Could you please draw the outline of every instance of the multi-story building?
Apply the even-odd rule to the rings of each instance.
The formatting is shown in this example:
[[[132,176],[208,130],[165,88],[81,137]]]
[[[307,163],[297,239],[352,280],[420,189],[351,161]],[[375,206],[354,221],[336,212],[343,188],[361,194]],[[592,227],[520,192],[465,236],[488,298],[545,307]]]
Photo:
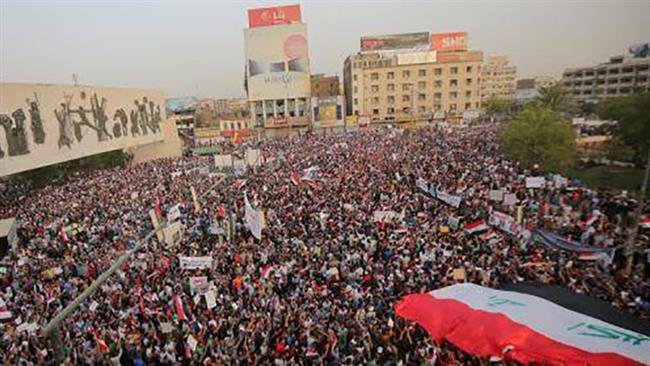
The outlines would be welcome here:
[[[374,122],[427,120],[434,118],[460,119],[465,111],[478,110],[480,106],[480,67],[484,55],[479,51],[467,50],[467,34],[463,32],[439,34],[429,36],[429,32],[417,33],[369,37],[362,37],[361,42],[361,51],[347,57],[344,63],[344,93],[346,100],[345,110],[348,115],[367,116]]]
[[[539,90],[543,88],[547,88],[556,84],[558,79],[548,76],[538,76],[530,78],[518,79],[516,83],[515,100],[517,104],[524,104],[531,101],[536,98],[539,94]]]
[[[251,119],[255,127],[275,128],[308,126],[310,120],[310,99],[311,95],[310,82],[310,64],[307,41],[307,27],[301,20],[300,5],[295,5],[248,10],[249,26],[245,31],[245,85],[250,109]]]
[[[482,103],[493,97],[500,99],[513,100],[515,96],[516,82],[516,67],[509,64],[509,60],[507,56],[492,56],[487,58],[487,62],[481,68],[481,95]]]
[[[587,102],[594,102],[602,98],[620,96],[650,90],[650,58],[647,52],[642,51],[648,49],[648,44],[630,48],[630,53],[611,57],[608,62],[592,66],[569,68],[564,71],[562,78],[562,84],[578,101]]]
[[[339,95],[339,77],[336,75],[330,76],[326,76],[323,74],[315,74],[311,76],[311,97],[321,98],[334,97]]]

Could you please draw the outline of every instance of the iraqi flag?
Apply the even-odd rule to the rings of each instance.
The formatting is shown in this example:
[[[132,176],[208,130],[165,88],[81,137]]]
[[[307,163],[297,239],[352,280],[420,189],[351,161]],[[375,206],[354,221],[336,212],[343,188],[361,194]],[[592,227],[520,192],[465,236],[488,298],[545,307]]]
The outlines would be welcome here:
[[[535,283],[522,283],[503,286],[505,290],[498,290],[467,283],[461,283],[426,293],[408,295],[395,306],[396,315],[417,322],[440,344],[445,339],[466,352],[486,358],[497,357],[525,364],[580,365],[631,365],[650,364],[650,327],[648,323],[615,309],[608,304],[570,291],[562,287]]]
[[[465,231],[470,234],[474,234],[482,232],[488,229],[489,228],[484,219],[480,219],[471,223],[466,223],[465,226]]]
[[[643,228],[650,229],[650,217],[646,216],[642,216],[640,220],[640,222],[639,227]]]

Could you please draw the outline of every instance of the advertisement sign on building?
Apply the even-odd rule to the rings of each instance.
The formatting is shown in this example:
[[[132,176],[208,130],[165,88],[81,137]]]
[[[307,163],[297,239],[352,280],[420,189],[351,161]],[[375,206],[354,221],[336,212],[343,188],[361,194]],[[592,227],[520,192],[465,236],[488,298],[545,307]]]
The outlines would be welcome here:
[[[361,51],[395,50],[401,49],[424,50],[429,48],[429,32],[417,32],[419,33],[397,34],[392,35],[370,36],[362,37],[360,41],[361,45]]]
[[[311,94],[310,85],[310,63],[308,51],[306,24],[299,23],[273,27],[251,28],[245,30],[245,41],[246,64],[248,95],[250,101],[299,98],[309,98]]]
[[[343,105],[344,101],[342,96],[330,96],[332,97],[315,98],[317,97],[312,98],[313,112],[314,119],[313,120],[315,128],[327,128],[337,126],[341,126],[344,124],[343,115]]]
[[[249,27],[251,28],[278,25],[297,23],[301,23],[301,11],[299,5],[288,5],[286,6],[282,6],[252,9],[248,9]]]
[[[463,51],[467,49],[468,45],[468,38],[466,32],[452,32],[448,33],[440,33],[431,35],[431,49],[437,51],[441,52],[454,51]]]
[[[431,63],[436,62],[436,51],[420,51],[418,52],[411,52],[401,53],[397,55],[397,61],[398,65],[409,65],[416,64]]]
[[[157,142],[164,139],[163,126],[166,120],[165,109],[165,99],[162,92],[147,90],[82,86],[9,83],[0,83],[0,176],[3,176],[100,153]]]

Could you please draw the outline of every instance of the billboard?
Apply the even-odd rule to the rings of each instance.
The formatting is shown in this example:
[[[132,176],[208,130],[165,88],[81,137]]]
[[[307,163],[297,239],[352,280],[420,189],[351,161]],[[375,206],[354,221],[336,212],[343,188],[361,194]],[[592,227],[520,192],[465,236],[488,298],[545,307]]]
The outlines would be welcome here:
[[[165,112],[165,100],[162,92],[147,90],[42,84],[0,83],[0,176],[3,176],[104,152],[157,142],[164,140],[163,127],[166,119]]]
[[[454,62],[463,62],[482,61],[483,57],[483,53],[480,51],[468,51],[464,52],[442,52],[437,54],[437,63]]]
[[[421,51],[417,52],[409,52],[397,54],[397,61],[398,65],[407,65],[427,63],[431,63],[436,62],[436,51]]]
[[[300,5],[286,5],[288,6],[266,7],[268,8],[249,9],[248,12],[249,26],[250,28],[297,23],[301,23],[301,14]]]
[[[429,48],[429,32],[417,32],[419,33],[397,34],[392,35],[370,36],[362,37],[360,41],[361,47],[361,51],[397,50],[402,49],[425,50]]]
[[[248,96],[250,101],[276,99],[308,98],[311,92],[310,87],[310,65],[307,42],[307,32],[305,24],[300,23],[273,27],[253,28],[245,29],[245,47]]]
[[[315,98],[317,97],[312,98],[313,114],[313,125],[317,128],[326,128],[338,126],[343,126],[344,122],[343,115],[343,106],[344,100],[342,96],[330,96],[332,97]]]
[[[431,35],[431,49],[439,52],[456,51],[462,51],[467,50],[468,44],[468,39],[467,32],[451,32],[449,33],[440,33]]]

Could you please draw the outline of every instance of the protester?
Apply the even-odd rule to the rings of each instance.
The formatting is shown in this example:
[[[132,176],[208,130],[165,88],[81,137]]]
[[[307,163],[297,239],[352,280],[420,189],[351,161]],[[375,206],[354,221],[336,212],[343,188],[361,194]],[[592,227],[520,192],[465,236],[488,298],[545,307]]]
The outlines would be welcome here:
[[[525,177],[535,175],[500,155],[494,125],[461,130],[434,128],[404,131],[397,129],[372,130],[324,136],[306,135],[260,142],[264,162],[241,175],[224,177],[205,171],[214,164],[209,156],[166,159],[90,173],[72,179],[64,185],[36,190],[0,209],[0,217],[16,216],[20,224],[18,248],[0,263],[0,314],[9,312],[11,317],[0,321],[0,355],[5,364],[53,364],[56,350],[39,335],[43,327],[115,261],[154,229],[149,210],[160,211],[161,221],[179,203],[183,230],[178,243],[159,242],[156,236],[63,322],[60,335],[65,364],[330,364],[484,364],[488,361],[466,354],[447,343],[435,344],[420,327],[395,317],[393,307],[406,294],[430,291],[462,280],[499,289],[501,284],[528,280],[559,284],[604,301],[644,319],[650,317],[650,285],[643,268],[646,258],[638,258],[630,276],[625,275],[621,249],[612,260],[582,261],[571,251],[561,251],[539,244],[528,235],[541,228],[584,246],[616,248],[626,241],[636,201],[549,176],[542,188],[526,188]],[[495,211],[516,219],[520,232],[513,236],[494,226],[474,233],[463,228],[482,219],[487,223]],[[245,222],[244,193],[254,207],[264,212],[265,224],[260,241],[253,237]],[[433,197],[415,184],[421,178],[430,186],[463,199],[458,208]],[[214,235],[214,226],[224,227],[232,214],[235,218],[234,240]],[[186,269],[179,257],[210,257],[207,268]],[[515,198],[514,205],[492,197],[490,190]],[[196,189],[201,207],[197,211],[189,187]],[[376,211],[393,212],[384,221],[376,221]],[[225,141],[220,150],[245,149]],[[459,278],[454,269],[464,269],[464,278]]]

